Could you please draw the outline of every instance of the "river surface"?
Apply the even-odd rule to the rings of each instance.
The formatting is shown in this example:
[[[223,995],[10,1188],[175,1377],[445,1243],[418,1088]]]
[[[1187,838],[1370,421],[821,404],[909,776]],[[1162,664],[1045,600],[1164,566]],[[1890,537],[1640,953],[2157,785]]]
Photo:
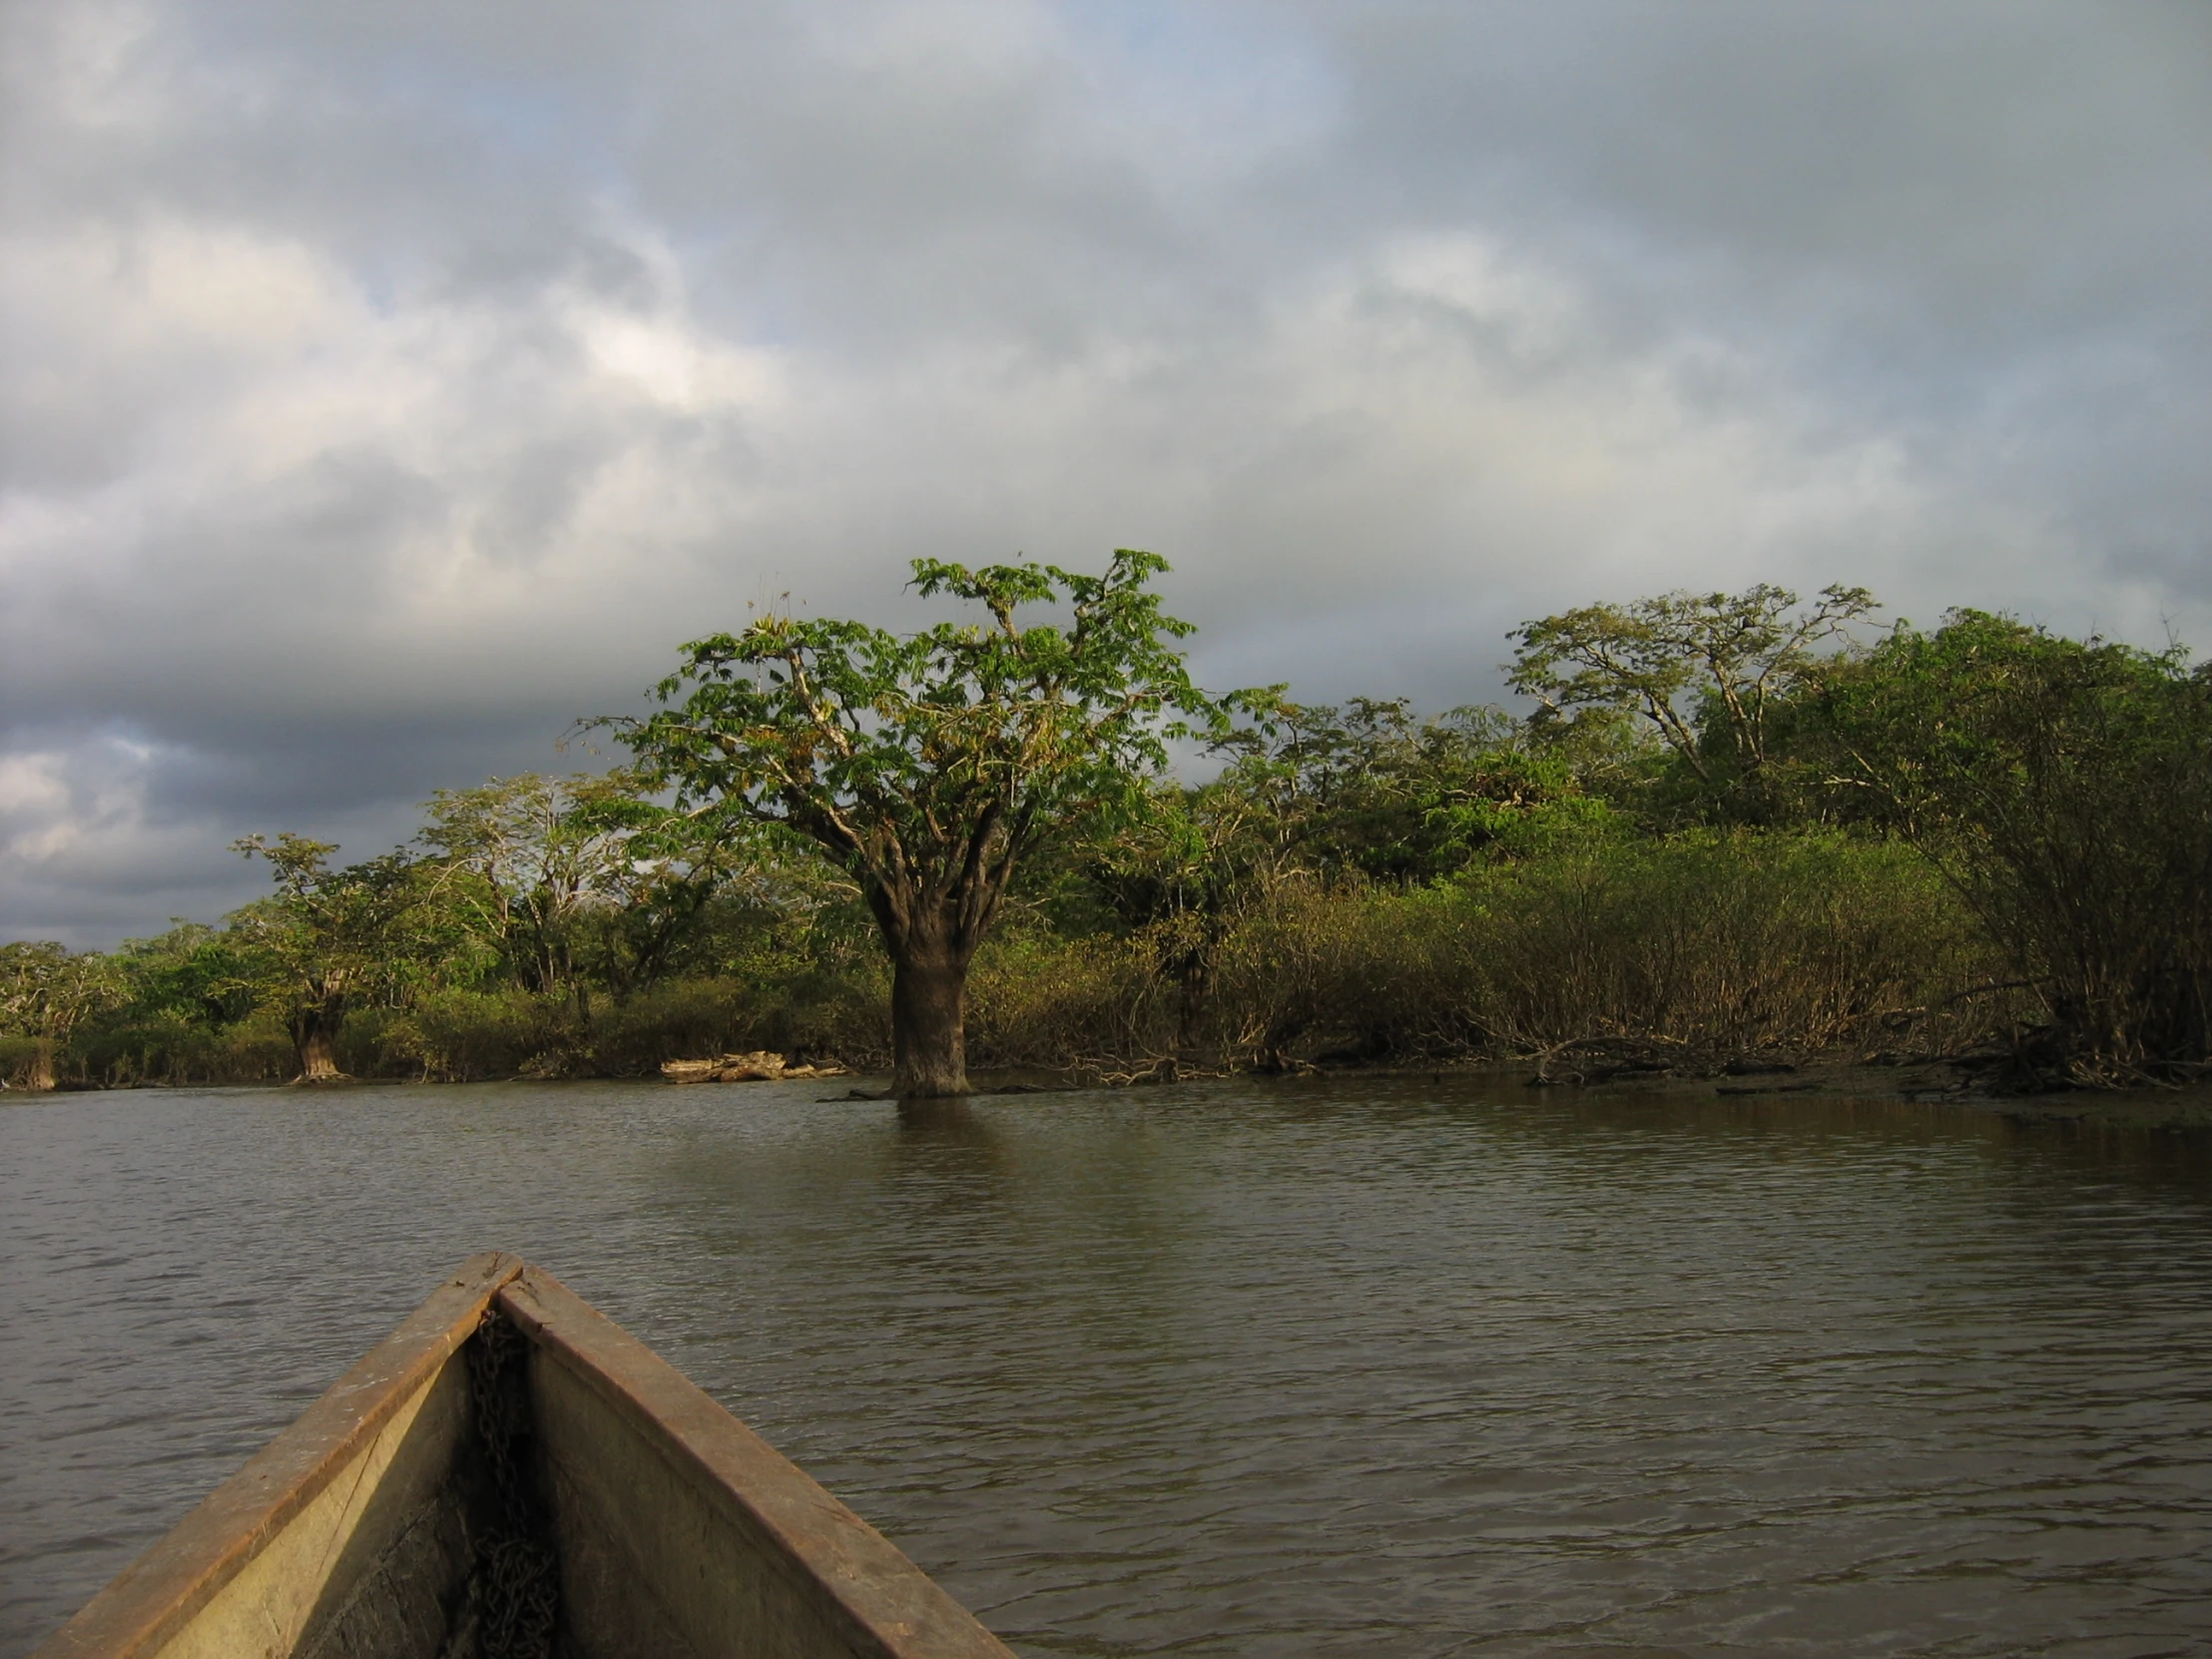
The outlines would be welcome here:
[[[527,1254],[664,1354],[873,1522],[1026,1655],[2167,1655],[2212,1653],[2212,1163],[2201,1140],[2011,1124],[1946,1108],[1790,1102],[1606,1103],[1446,1080],[1245,1084],[978,1100],[962,1112],[822,1099],[826,1085],[555,1085],[76,1094],[0,1111],[0,1654],[22,1654],[372,1346],[462,1258],[492,1246]]]

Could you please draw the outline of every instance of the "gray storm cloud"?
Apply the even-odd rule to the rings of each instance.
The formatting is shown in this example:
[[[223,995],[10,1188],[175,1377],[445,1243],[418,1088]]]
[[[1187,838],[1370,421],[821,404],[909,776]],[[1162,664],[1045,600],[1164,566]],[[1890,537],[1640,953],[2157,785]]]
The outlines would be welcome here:
[[[1505,627],[1560,605],[1684,586],[1862,581],[1917,618],[1969,602],[2138,639],[2211,638],[2212,13],[2201,7],[1019,4],[80,4],[6,12],[0,411],[0,934],[99,943],[233,905],[255,888],[225,843],[247,830],[303,829],[367,854],[409,831],[412,803],[491,773],[589,764],[552,746],[574,717],[632,707],[677,645],[785,592],[815,609],[911,618],[897,585],[913,555],[1095,562],[1116,544],[1165,552],[1202,679],[1455,703],[1495,696]]]

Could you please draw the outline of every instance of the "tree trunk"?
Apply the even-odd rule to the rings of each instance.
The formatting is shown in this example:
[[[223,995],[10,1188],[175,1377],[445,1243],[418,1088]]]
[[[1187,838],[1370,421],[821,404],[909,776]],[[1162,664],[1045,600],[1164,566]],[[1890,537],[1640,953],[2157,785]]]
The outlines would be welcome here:
[[[31,1092],[53,1091],[57,1086],[54,1064],[54,1041],[42,1037],[37,1042],[26,1070],[24,1087]]]
[[[891,1001],[895,1068],[892,1092],[901,1099],[940,1098],[967,1094],[964,1048],[964,988],[969,964],[966,955],[943,950],[911,951],[895,959]]]
[[[317,1083],[341,1080],[346,1076],[338,1069],[334,1058],[333,1037],[343,1015],[338,1010],[307,1008],[294,1017],[292,1033],[300,1068],[296,1083]]]
[[[1185,953],[1177,965],[1179,991],[1176,1045],[1178,1052],[1189,1053],[1196,1048],[1211,985],[1211,964],[1209,948],[1200,945]]]

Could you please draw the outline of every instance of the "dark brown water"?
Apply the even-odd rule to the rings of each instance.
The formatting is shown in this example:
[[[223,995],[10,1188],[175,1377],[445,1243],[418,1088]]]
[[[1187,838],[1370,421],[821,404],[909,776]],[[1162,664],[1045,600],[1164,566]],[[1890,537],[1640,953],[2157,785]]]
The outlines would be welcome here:
[[[1494,1094],[1453,1082],[1219,1087],[979,1101],[963,1115],[820,1101],[821,1084],[687,1089],[579,1086],[79,1096],[0,1108],[0,1653],[24,1652],[373,1344],[462,1257],[493,1245],[529,1254],[661,1351],[877,1524],[1024,1653],[1312,1655],[2132,1655],[2212,1653],[2212,1169],[2200,1142],[2034,1128],[1925,1108],[1791,1104],[1617,1105]]]

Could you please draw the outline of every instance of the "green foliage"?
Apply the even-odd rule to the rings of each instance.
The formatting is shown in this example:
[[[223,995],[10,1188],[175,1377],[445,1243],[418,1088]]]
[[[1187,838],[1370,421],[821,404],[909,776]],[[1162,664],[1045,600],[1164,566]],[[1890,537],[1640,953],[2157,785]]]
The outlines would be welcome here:
[[[460,933],[514,984],[541,994],[580,996],[588,979],[622,995],[657,982],[723,887],[756,861],[735,827],[680,814],[652,801],[633,772],[618,772],[556,780],[534,775],[495,780],[472,790],[436,793],[427,809],[429,823],[418,837],[435,862],[439,910]]]
[[[2034,977],[2053,1028],[2037,1060],[2092,1079],[2186,1072],[2212,1056],[2212,666],[2190,673],[2184,652],[2151,653],[2098,640],[2071,641],[2007,618],[1960,610],[1933,634],[1902,627],[1867,659],[1835,677],[1820,701],[1841,778],[1936,859],[2021,971]]]
[[[0,1032],[50,1041],[62,1041],[85,1016],[116,1000],[121,988],[113,960],[92,952],[74,953],[54,941],[19,941],[0,945]]]
[[[856,622],[764,615],[739,635],[720,634],[687,646],[684,666],[657,689],[667,709],[642,722],[615,722],[653,784],[674,787],[680,806],[734,815],[811,840],[861,886],[895,951],[924,901],[950,895],[966,907],[959,918],[979,941],[1017,863],[1046,836],[1102,827],[1145,808],[1147,779],[1166,771],[1169,742],[1213,715],[1169,643],[1191,629],[1163,613],[1146,583],[1167,566],[1152,554],[1120,549],[1102,577],[1031,564],[970,569],[934,561],[914,561],[915,587],[983,604],[992,625],[943,624],[906,637]],[[1065,602],[1069,625],[1017,625],[1018,606]]]
[[[1450,881],[1407,887],[1301,873],[1272,884],[1222,919],[1201,1017],[1187,1022],[1155,969],[1156,932],[1072,939],[1032,930],[1002,941],[977,962],[973,1015],[980,1051],[1003,1063],[1105,1066],[1103,1059],[1177,1055],[1203,1066],[1285,1069],[1320,1058],[1403,1062],[1608,1045],[1708,1061],[1747,1052],[1939,1051],[1969,1039],[2006,1010],[2002,960],[1941,876],[1910,845],[1831,832],[1695,831],[1656,838],[1626,833],[1582,839],[1539,856],[1473,866]]]
[[[40,1090],[55,1087],[54,1056],[89,1015],[120,1000],[124,990],[113,960],[95,953],[72,953],[55,941],[18,941],[0,945],[0,1035],[18,1039],[6,1069],[22,1086]]]
[[[1508,669],[1512,688],[1539,701],[1537,729],[1571,727],[1594,717],[1601,725],[1625,716],[1643,723],[1665,746],[1690,785],[1688,794],[1725,819],[1766,824],[1787,817],[1792,796],[1803,781],[1791,777],[1775,742],[1795,702],[1833,660],[1817,648],[1849,636],[1850,625],[1877,608],[1867,589],[1831,584],[1809,608],[1789,589],[1761,583],[1739,594],[1668,594],[1623,605],[1596,604],[1523,624],[1508,635],[1521,645]]]
[[[1278,872],[1355,873],[1389,882],[1417,882],[1449,875],[1478,860],[1516,857],[1607,827],[1611,811],[1583,791],[1567,756],[1530,746],[1512,717],[1495,707],[1463,707],[1423,721],[1405,700],[1356,699],[1341,707],[1297,705],[1275,696],[1264,704],[1248,693],[1241,705],[1253,718],[1236,743],[1237,759],[1209,792],[1225,801],[1242,797],[1234,815],[1248,830],[1266,824]]]
[[[267,966],[247,929],[237,931],[181,920],[162,936],[128,941],[108,959],[118,979],[119,997],[78,1036],[72,1054],[83,1076],[108,1086],[277,1080],[297,1072],[295,1048],[276,1011],[260,1006],[267,986]]]
[[[241,838],[233,849],[268,860],[277,893],[234,916],[230,931],[263,1002],[275,1005],[297,1047],[303,1078],[314,1079],[337,1074],[330,1047],[348,1012],[367,997],[396,994],[418,969],[436,915],[422,905],[421,869],[401,850],[339,869],[328,864],[334,845],[285,831],[273,842],[261,833]]]
[[[1810,608],[1778,589],[1587,608],[1525,626],[1515,673],[1544,703],[1528,722],[1485,708],[1422,718],[1400,700],[1299,705],[1280,686],[1211,703],[1190,685],[1172,643],[1187,634],[1145,589],[1160,561],[1125,552],[1101,578],[1036,567],[915,566],[920,588],[980,602],[992,621],[907,635],[779,617],[693,646],[652,719],[622,725],[641,764],[600,777],[503,779],[434,797],[415,849],[341,867],[331,846],[290,834],[239,844],[271,864],[276,890],[214,928],[187,922],[103,957],[32,942],[0,947],[0,1073],[20,1083],[273,1080],[311,1069],[432,1079],[651,1074],[664,1060],[756,1048],[871,1066],[899,1056],[900,983],[918,939],[951,965],[978,1060],[1113,1077],[1160,1066],[1294,1068],[1312,1061],[1586,1055],[1607,1046],[1711,1059],[1747,1052],[1940,1052],[2008,1033],[2023,1082],[2188,1077],[2212,1057],[2212,667],[1968,611],[1858,650],[1844,630],[1872,604],[1861,589],[1831,588]],[[1197,788],[1166,775],[1170,743],[1201,737],[1222,765]],[[1062,604],[1055,624],[1017,624],[1019,608]]]
[[[204,924],[177,919],[168,932],[153,938],[128,940],[116,954],[116,965],[132,987],[131,1002],[140,1017],[222,1027],[246,1019],[257,1006],[257,974],[261,966],[240,935]]]

